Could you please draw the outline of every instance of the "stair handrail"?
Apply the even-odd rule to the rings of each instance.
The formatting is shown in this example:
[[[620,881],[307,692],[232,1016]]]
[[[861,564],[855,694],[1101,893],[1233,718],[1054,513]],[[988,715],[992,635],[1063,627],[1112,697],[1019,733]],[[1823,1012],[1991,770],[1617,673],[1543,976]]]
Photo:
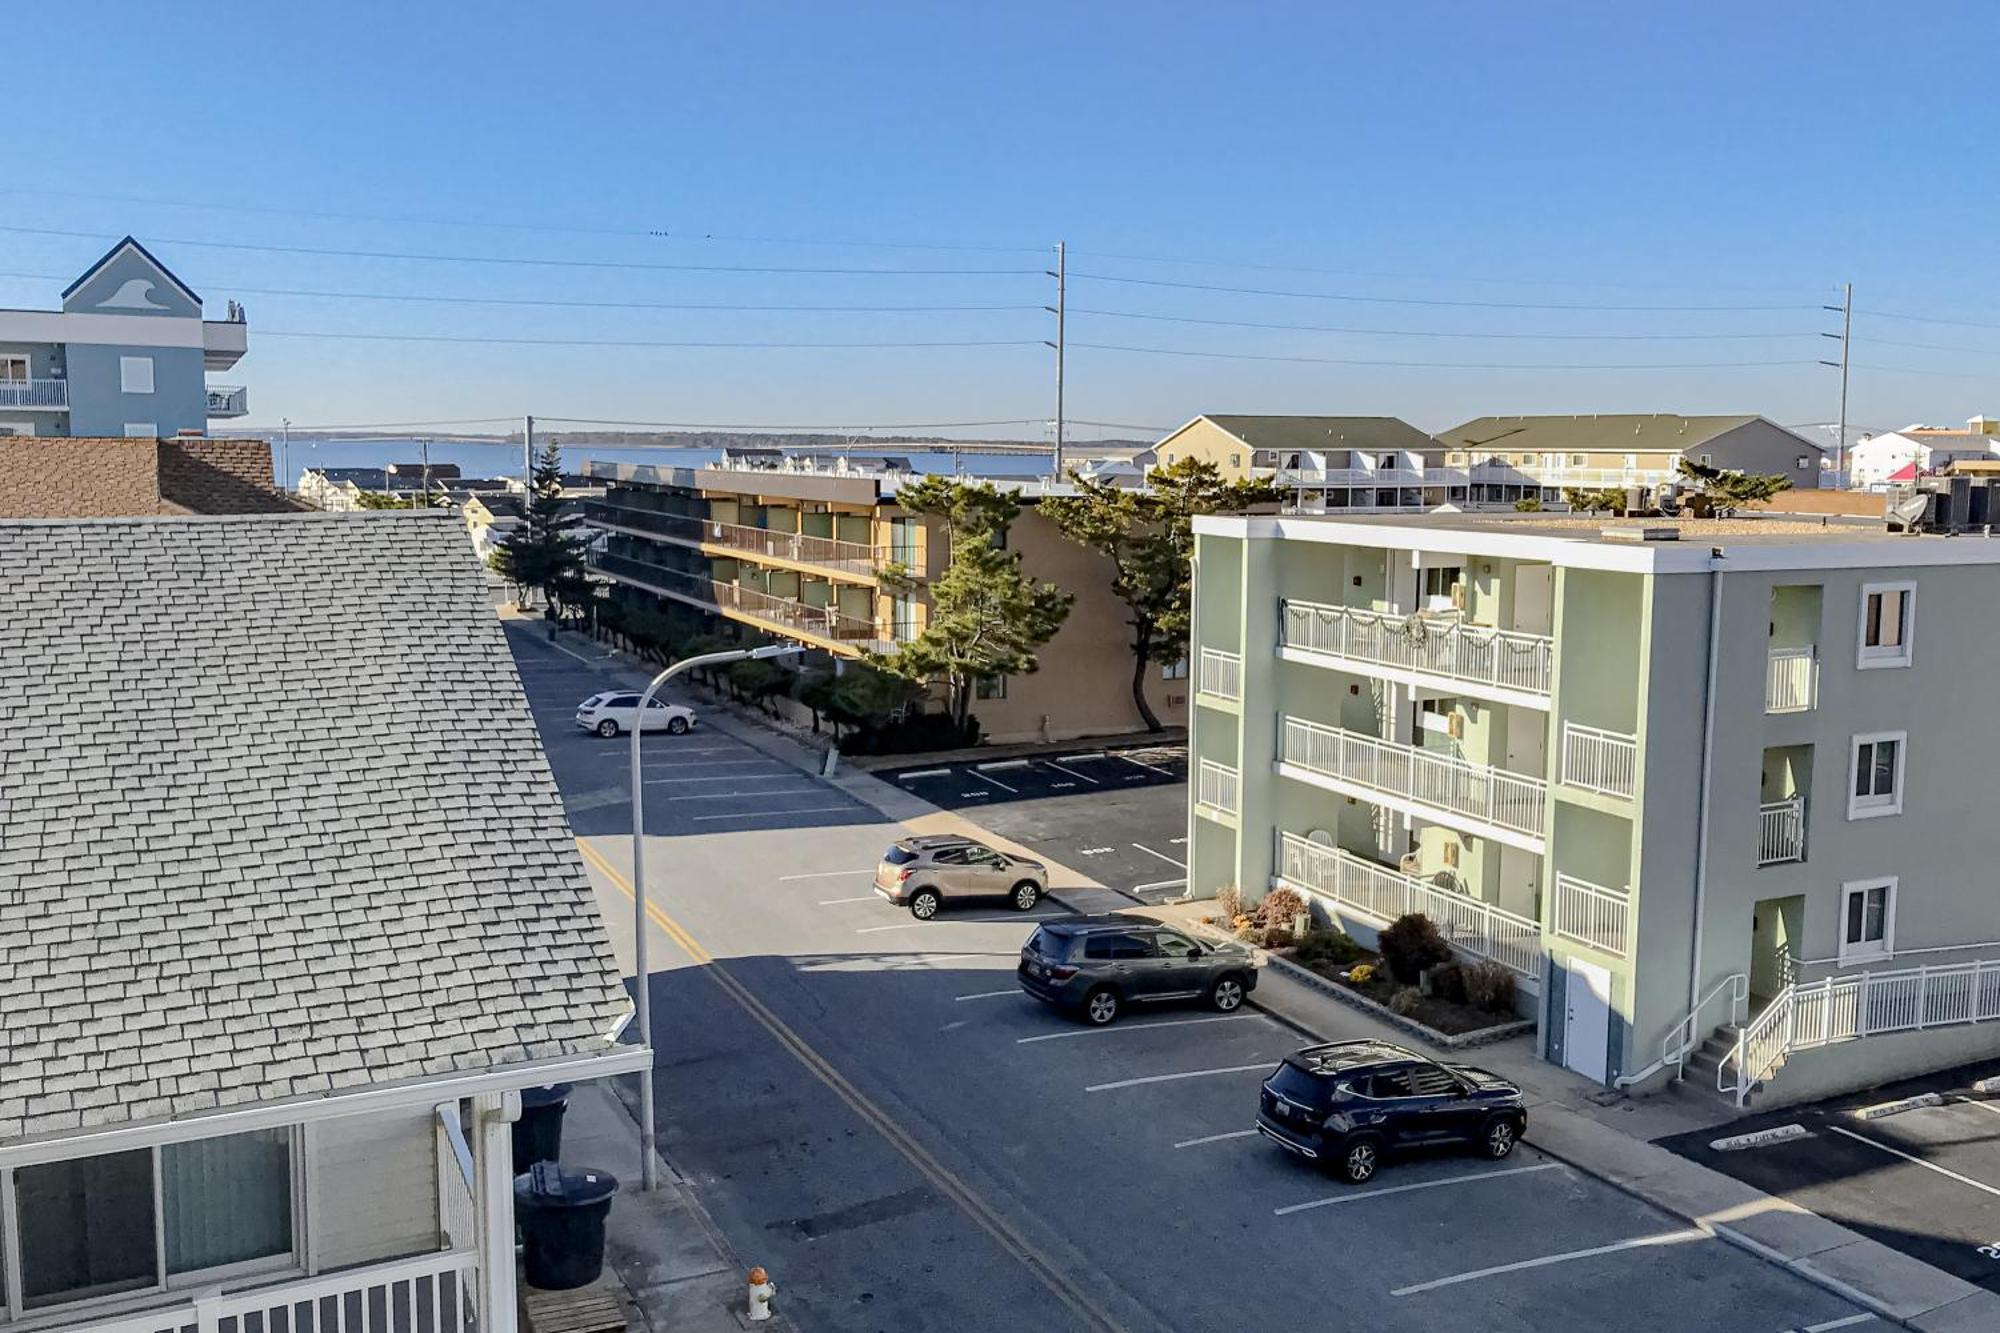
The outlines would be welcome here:
[[[1742,1028],[1729,1056],[1717,1063],[1717,1092],[1732,1095],[1737,1109],[1743,1108],[1750,1091],[1790,1048],[1790,1034],[1753,1069],[1748,1066],[1749,1056],[1781,1022],[1789,1024],[1793,1014],[1796,985],[1785,987],[1756,1018]],[[1735,1070],[1735,1083],[1732,1088],[1724,1078],[1733,1063]]]
[[[1747,1007],[1749,981],[1746,974],[1736,972],[1721,979],[1698,1001],[1689,1014],[1663,1037],[1660,1058],[1640,1071],[1615,1078],[1614,1087],[1629,1087],[1651,1077],[1670,1064],[1676,1067],[1675,1080],[1684,1080],[1686,1055],[1700,1044],[1700,1014],[1726,989],[1730,996],[1729,1021],[1735,1022],[1739,1005]]]

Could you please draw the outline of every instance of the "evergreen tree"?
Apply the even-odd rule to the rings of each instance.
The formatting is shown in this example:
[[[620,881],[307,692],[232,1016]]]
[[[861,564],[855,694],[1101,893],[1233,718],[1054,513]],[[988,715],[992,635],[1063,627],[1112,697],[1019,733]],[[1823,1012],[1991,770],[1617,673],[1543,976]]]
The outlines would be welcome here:
[[[495,569],[525,592],[531,588],[543,592],[546,616],[556,619],[562,607],[588,607],[591,596],[584,560],[584,541],[572,532],[581,519],[567,508],[563,493],[560,447],[553,440],[545,446],[534,467],[524,507],[524,521],[498,549]]]

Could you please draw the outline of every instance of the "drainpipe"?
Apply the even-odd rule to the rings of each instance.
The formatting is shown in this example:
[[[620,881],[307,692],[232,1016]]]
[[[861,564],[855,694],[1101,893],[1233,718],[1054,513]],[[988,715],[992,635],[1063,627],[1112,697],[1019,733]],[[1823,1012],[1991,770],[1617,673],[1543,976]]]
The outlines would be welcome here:
[[[1722,600],[1723,550],[1712,547],[1710,570],[1710,617],[1706,669],[1699,797],[1698,833],[1690,975],[1690,1024],[1696,1020],[1695,1008],[1702,1000],[1702,962],[1710,819],[1710,801]]]

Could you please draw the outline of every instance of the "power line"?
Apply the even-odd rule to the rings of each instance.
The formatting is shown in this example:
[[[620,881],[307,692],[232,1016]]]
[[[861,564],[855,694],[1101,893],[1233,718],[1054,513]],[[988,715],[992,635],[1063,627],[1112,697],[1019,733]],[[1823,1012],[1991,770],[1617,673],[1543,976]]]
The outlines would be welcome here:
[[[746,341],[677,341],[503,337],[285,330],[258,330],[259,338],[284,337],[371,341],[548,346],[706,349],[892,349],[1044,346],[1040,339],[986,340],[804,342]]]
[[[1734,312],[1818,310],[1814,305],[1722,305],[1543,303],[1483,301],[1384,296],[1239,287],[1091,273],[1071,273],[1070,278],[1142,286],[1236,294],[1286,297],[1358,303],[1492,309],[1654,312]]]
[[[692,430],[720,430],[836,434],[852,431],[886,431],[981,428],[1014,425],[1041,425],[1044,418],[1025,418],[1006,420],[882,424],[864,426],[851,424],[783,425],[760,424],[638,421],[559,417],[537,414],[537,421],[577,425],[590,425]]]
[[[2000,323],[1984,322],[1870,309],[1857,308],[1855,313],[1859,315],[1903,321],[1986,329],[2000,329]]]
[[[290,427],[292,432],[418,428],[458,425],[489,424],[497,422],[514,422],[520,419],[516,416],[487,418],[463,418],[439,420],[321,425],[302,425],[294,422]],[[238,435],[248,431],[263,431],[266,427],[244,427],[231,429],[227,434]]]
[[[1854,342],[1871,345],[1935,351],[1956,352],[1980,355],[2000,355],[2000,349],[1944,344],[1936,344],[1861,336],[1856,336]]]
[[[1073,347],[1150,355],[1357,366],[1451,369],[1550,370],[1671,370],[1756,368],[1810,366],[1818,363],[1806,360],[1682,363],[1482,363],[1382,360],[1235,353],[1072,342]]]
[[[1076,307],[1073,313],[1128,319],[1224,327],[1288,331],[1302,331],[1373,336],[1472,339],[1580,341],[1669,341],[1746,340],[1816,336],[1813,330],[1754,333],[1699,333],[1677,334],[1479,332],[1386,329],[1254,321],[1224,320]]]

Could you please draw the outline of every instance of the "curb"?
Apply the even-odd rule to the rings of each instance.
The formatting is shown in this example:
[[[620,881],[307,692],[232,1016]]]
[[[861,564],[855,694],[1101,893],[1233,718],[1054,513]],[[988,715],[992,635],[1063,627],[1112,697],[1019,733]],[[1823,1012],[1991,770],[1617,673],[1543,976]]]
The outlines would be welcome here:
[[[1743,1150],[1810,1137],[1811,1133],[1801,1124],[1793,1123],[1744,1134],[1712,1140],[1709,1145],[1711,1150],[1721,1152]]]
[[[1849,1113],[1851,1118],[1862,1122],[1883,1118],[1911,1110],[1938,1106],[1943,1104],[1943,1096],[1935,1091],[1892,1101],[1855,1109]]]

